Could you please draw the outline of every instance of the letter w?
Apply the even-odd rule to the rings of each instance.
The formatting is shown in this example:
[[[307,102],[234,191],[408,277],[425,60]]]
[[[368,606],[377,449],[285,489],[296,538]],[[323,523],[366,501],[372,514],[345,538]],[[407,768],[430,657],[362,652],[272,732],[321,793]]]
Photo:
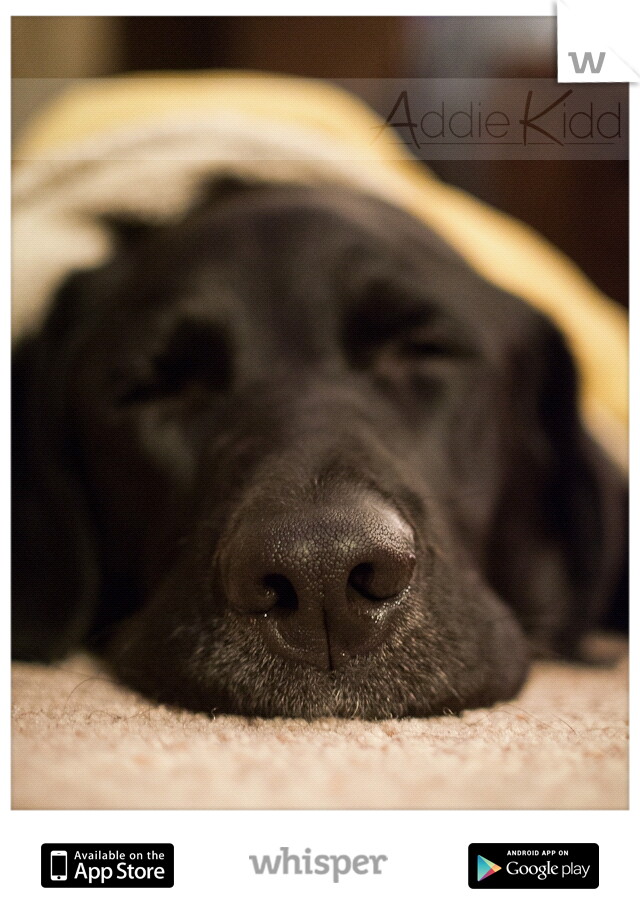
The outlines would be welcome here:
[[[249,857],[253,864],[255,874],[264,874],[265,868],[269,874],[277,874],[281,860],[281,856],[279,855],[273,859],[273,863],[269,856],[264,856],[260,865],[258,863],[258,856],[252,855]]]
[[[567,52],[573,61],[574,71],[581,74],[585,72],[588,63],[591,72],[599,74],[605,58],[606,52],[600,52],[597,65],[594,62],[591,52],[585,52],[581,66],[578,63],[578,57],[576,52]]]

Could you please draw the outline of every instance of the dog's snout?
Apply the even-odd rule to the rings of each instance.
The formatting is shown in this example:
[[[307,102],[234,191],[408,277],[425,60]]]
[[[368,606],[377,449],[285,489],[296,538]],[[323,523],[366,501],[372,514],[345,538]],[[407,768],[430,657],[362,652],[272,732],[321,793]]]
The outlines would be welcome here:
[[[367,654],[384,640],[395,611],[400,608],[411,581],[416,560],[413,532],[401,516],[384,502],[367,498],[355,503],[288,509],[286,513],[261,513],[255,510],[237,525],[221,554],[222,576],[229,606],[233,613],[252,620],[271,649],[283,657],[324,669],[336,669],[357,655]]]

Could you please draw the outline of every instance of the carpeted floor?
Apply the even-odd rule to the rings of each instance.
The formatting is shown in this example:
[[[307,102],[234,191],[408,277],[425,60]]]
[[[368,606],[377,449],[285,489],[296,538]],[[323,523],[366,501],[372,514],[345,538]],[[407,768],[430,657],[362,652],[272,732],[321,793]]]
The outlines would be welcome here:
[[[314,723],[221,716],[214,719],[155,706],[111,682],[94,659],[78,655],[57,667],[17,664],[13,665],[13,807],[20,809],[143,808],[349,808],[623,809],[628,807],[628,669],[625,655],[612,667],[589,667],[552,663],[537,664],[521,696],[512,702],[454,717],[369,723],[329,719]]]

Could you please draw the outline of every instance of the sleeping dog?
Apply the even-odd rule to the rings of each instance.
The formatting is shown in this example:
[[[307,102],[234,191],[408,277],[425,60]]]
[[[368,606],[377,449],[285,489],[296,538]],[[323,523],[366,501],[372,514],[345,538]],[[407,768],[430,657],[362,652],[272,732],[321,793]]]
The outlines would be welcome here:
[[[270,182],[219,182],[195,209],[176,222],[155,227],[107,217],[120,242],[106,265],[73,273],[60,288],[43,327],[21,343],[14,356],[13,643],[16,657],[53,661],[82,641],[102,650],[118,678],[157,700],[205,711],[265,716],[386,718],[455,712],[511,698],[524,682],[532,654],[576,656],[583,633],[611,616],[624,577],[626,484],[580,423],[574,364],[559,330],[539,312],[481,278],[431,230],[395,206],[351,189]]]

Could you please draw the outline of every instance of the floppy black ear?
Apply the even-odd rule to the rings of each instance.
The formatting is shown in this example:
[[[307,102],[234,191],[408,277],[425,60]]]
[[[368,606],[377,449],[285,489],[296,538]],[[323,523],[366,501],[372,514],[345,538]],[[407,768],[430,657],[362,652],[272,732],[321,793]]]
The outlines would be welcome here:
[[[62,304],[55,317],[40,334],[21,343],[14,353],[12,369],[12,653],[14,658],[49,661],[61,657],[86,636],[95,610],[98,592],[98,575],[94,542],[82,488],[76,475],[73,443],[68,430],[64,407],[64,337],[68,318]]]
[[[508,472],[496,520],[489,556],[489,578],[500,595],[511,605],[531,638],[535,651],[574,656],[583,632],[600,626],[623,625],[628,544],[627,512],[628,488],[626,479],[584,429],[579,416],[576,369],[560,331],[542,316],[536,316],[527,343],[514,359],[514,380]]]

